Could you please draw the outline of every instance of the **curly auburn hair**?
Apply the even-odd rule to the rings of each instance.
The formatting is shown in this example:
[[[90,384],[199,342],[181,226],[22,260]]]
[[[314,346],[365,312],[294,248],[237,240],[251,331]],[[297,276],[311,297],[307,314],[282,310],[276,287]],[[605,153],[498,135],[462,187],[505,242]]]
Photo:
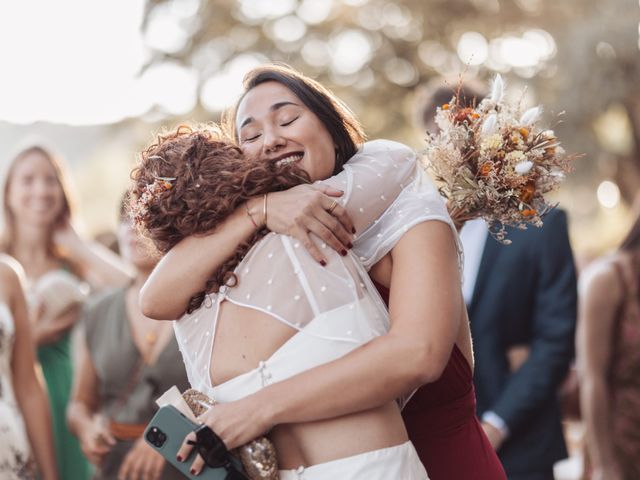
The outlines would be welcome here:
[[[181,125],[175,130],[158,134],[154,142],[140,154],[139,162],[132,171],[131,201],[129,211],[136,214],[136,222],[144,235],[151,239],[161,253],[165,253],[187,236],[207,234],[213,231],[244,202],[253,197],[310,182],[308,173],[293,164],[283,165],[276,162],[246,157],[235,143],[216,125],[208,124],[195,126]],[[238,246],[234,255],[225,261],[217,271],[211,276],[202,290],[192,297],[186,310],[189,314],[201,305],[207,292],[217,292],[222,285],[235,286],[238,280],[233,271],[252,246],[268,232],[264,227],[257,230],[248,241]],[[150,200],[148,195],[149,187],[162,178],[176,178],[164,189],[156,190]]]

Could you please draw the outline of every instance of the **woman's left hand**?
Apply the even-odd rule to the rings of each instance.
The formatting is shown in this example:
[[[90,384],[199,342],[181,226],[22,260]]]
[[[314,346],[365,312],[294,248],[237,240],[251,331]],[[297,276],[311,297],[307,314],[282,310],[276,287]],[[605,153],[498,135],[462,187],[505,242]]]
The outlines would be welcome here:
[[[197,419],[205,424],[219,436],[229,450],[245,444],[265,434],[273,425],[267,412],[267,408],[255,401],[254,396],[249,396],[237,401],[228,403],[215,405]],[[193,446],[186,442],[190,440],[195,442],[195,433],[190,433],[185,439],[177,455],[178,460],[182,461],[189,457]],[[202,470],[204,463],[203,459],[198,455],[192,464],[191,468],[192,474],[197,474]]]
[[[160,480],[165,461],[163,457],[151,447],[140,437],[134,444],[124,459],[118,473],[118,480]]]

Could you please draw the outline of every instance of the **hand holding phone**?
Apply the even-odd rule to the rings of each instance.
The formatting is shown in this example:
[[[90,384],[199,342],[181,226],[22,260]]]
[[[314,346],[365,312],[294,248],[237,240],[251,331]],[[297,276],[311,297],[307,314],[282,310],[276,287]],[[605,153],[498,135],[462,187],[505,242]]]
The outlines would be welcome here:
[[[189,479],[218,480],[243,480],[248,479],[243,471],[240,461],[228,452],[220,439],[221,444],[215,443],[217,435],[211,436],[206,430],[212,431],[205,426],[199,426],[187,418],[170,404],[160,408],[146,428],[144,435],[145,441],[150,445]],[[197,443],[188,458],[178,462],[176,456],[186,436],[197,430],[203,432],[199,434]],[[191,464],[199,450],[204,455],[208,465],[196,476],[191,473]]]

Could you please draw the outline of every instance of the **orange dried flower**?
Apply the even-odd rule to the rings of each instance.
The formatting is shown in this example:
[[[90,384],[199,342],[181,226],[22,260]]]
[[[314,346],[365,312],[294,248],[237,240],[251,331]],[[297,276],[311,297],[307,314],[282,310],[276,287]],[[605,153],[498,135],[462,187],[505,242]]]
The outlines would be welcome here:
[[[523,127],[519,129],[519,132],[525,140],[527,139],[529,134],[529,130],[527,128]]]
[[[492,172],[493,168],[492,164],[489,162],[485,162],[481,164],[479,172],[480,176],[485,177],[490,176],[488,175]]]
[[[442,105],[442,109],[445,110],[449,110],[450,106],[448,103],[446,103]]]
[[[463,108],[455,115],[454,120],[455,123],[462,123],[465,121],[469,121],[471,116],[475,113],[473,109],[471,108]]]
[[[537,212],[535,209],[525,209],[521,212],[524,217],[536,216]]]
[[[529,203],[533,198],[535,191],[535,184],[531,182],[525,184],[520,194],[520,199],[525,203]]]

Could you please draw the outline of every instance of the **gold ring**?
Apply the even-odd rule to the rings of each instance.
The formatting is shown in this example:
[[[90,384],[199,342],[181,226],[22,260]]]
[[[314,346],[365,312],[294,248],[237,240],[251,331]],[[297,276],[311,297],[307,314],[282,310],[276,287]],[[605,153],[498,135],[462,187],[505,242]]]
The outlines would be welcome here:
[[[334,210],[338,204],[339,203],[335,200],[333,200],[332,203],[328,209],[327,208],[328,213],[332,214]]]

